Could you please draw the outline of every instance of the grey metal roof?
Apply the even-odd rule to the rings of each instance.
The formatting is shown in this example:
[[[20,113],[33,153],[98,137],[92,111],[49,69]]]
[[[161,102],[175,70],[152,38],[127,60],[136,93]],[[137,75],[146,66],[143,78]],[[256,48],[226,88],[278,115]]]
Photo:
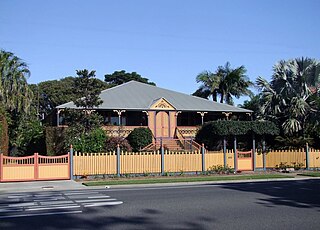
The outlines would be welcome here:
[[[252,111],[225,104],[220,103],[197,97],[150,85],[134,81],[130,81],[121,85],[101,91],[100,98],[104,101],[97,109],[112,110],[116,109],[133,110],[149,110],[150,106],[158,99],[163,98],[171,104],[177,111],[203,111],[212,112],[216,111],[223,112],[252,112]],[[72,101],[64,104],[57,106],[58,109],[67,108],[77,108]]]

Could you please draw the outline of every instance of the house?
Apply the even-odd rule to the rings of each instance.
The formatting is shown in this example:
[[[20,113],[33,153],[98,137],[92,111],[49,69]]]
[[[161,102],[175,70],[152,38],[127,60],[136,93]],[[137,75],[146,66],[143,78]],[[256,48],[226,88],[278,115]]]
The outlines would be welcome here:
[[[141,127],[149,127],[154,137],[155,143],[162,141],[166,141],[167,145],[173,145],[178,149],[178,144],[173,143],[172,140],[179,139],[180,144],[195,137],[198,128],[203,122],[221,119],[227,119],[231,116],[235,116],[239,119],[249,119],[252,111],[225,104],[220,103],[154,86],[134,81],[132,81],[107,89],[101,92],[100,97],[103,101],[102,105],[93,109],[104,117],[104,128],[109,136],[121,136],[126,137],[134,128]],[[57,106],[57,125],[60,126],[63,122],[63,110],[67,108],[74,109],[78,109],[73,102],[70,102]]]

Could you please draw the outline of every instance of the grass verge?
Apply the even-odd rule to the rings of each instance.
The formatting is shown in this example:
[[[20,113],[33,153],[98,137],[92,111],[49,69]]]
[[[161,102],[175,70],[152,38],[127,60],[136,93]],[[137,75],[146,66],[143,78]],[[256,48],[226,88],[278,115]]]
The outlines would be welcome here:
[[[320,172],[307,172],[305,173],[297,174],[301,176],[316,177],[320,177]]]
[[[219,181],[242,180],[265,179],[288,178],[293,178],[293,176],[274,174],[267,174],[263,175],[251,175],[229,176],[205,176],[185,177],[163,178],[164,177],[154,178],[132,179],[112,179],[101,181],[92,181],[84,182],[83,185],[90,186],[116,185],[123,185],[146,184],[165,183],[188,182],[192,182]]]

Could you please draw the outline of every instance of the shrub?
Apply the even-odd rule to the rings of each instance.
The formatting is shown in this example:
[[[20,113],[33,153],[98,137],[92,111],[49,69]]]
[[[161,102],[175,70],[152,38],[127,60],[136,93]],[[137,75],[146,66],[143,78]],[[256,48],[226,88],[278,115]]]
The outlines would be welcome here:
[[[70,145],[69,143],[67,144],[66,145],[65,138],[70,135],[67,135],[67,129],[69,128],[63,127],[46,127],[45,133],[46,143],[47,155],[51,156],[55,155],[59,155],[66,154],[67,151]]]
[[[281,170],[287,170],[287,168],[294,168],[295,170],[299,170],[305,165],[302,163],[292,162],[292,165],[288,164],[286,163],[288,162],[280,162],[280,164],[275,166],[276,169]]]
[[[127,139],[129,142],[133,150],[134,151],[138,151],[149,144],[152,143],[152,133],[150,129],[148,128],[144,128],[140,127],[142,128],[136,128],[128,135]]]
[[[107,137],[105,131],[100,128],[98,128],[86,133],[83,134],[79,137],[74,139],[72,144],[75,151],[78,151],[88,153],[94,153],[101,152],[105,151],[105,144]]]
[[[273,136],[279,134],[279,129],[273,122],[267,121],[244,121],[222,120],[214,121],[205,123],[198,131],[196,135],[196,141],[199,143],[204,143],[207,148],[211,150],[216,150],[221,149],[222,145],[222,141],[223,137],[226,137],[227,142],[230,137],[237,136],[238,138],[243,135],[244,140],[251,139],[253,133],[258,136]]]
[[[208,174],[225,174],[234,173],[234,169],[229,167],[230,166],[223,167],[225,166],[219,165],[214,165],[210,167],[207,170]]]
[[[296,170],[300,170],[303,166],[304,168],[304,164],[303,163],[299,163],[293,162],[293,168]]]
[[[129,143],[125,138],[121,137],[111,137],[107,139],[106,144],[106,151],[116,151],[117,147],[118,143],[119,145],[121,150],[126,151],[132,151],[132,149]]]

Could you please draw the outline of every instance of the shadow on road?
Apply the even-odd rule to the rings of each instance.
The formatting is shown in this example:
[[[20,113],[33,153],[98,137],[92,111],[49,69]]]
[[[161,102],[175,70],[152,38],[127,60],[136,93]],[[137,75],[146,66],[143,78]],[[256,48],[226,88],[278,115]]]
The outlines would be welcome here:
[[[267,206],[265,207],[272,207],[281,205],[299,208],[320,208],[320,180],[301,180],[299,181],[284,181],[266,182],[244,183],[239,183],[227,184],[221,185],[221,188],[236,190],[246,192],[260,193],[269,196],[269,198],[258,199],[260,200],[256,203]]]
[[[5,219],[0,219],[0,229],[23,229],[25,230],[30,229],[34,230],[35,229],[104,229],[108,230],[115,229],[150,229],[155,230],[160,229],[178,229],[201,230],[205,230],[209,228],[204,227],[204,224],[212,221],[213,220],[208,218],[199,216],[196,221],[191,221],[193,220],[178,223],[178,225],[172,228],[168,228],[167,223],[162,223],[158,220],[160,216],[164,214],[160,211],[155,209],[145,209],[137,210],[136,215],[125,215],[123,216],[115,214],[111,211],[115,210],[117,212],[120,206],[115,207],[103,207],[103,209],[91,208],[86,209],[83,213],[77,214],[53,215],[45,216],[13,218]]]

